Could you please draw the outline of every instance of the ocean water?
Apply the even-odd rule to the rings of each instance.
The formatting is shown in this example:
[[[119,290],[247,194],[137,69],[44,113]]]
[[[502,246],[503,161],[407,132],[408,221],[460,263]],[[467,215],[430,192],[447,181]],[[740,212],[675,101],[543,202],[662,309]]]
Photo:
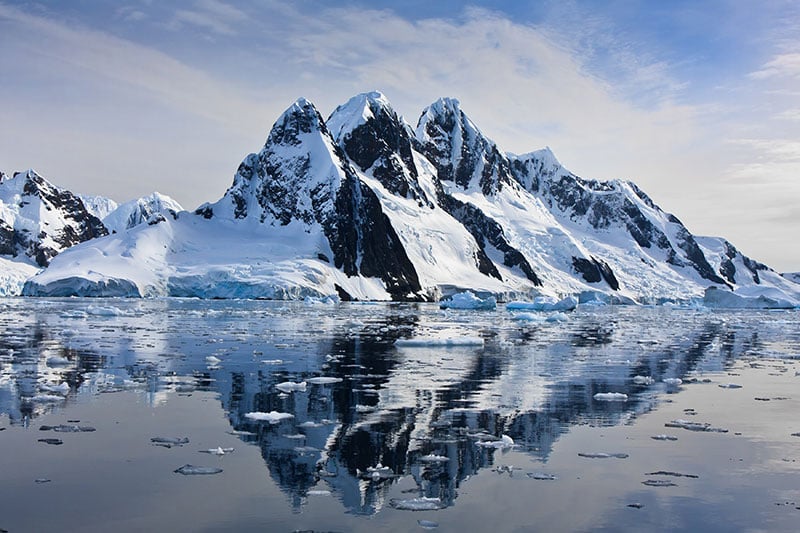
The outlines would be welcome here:
[[[800,518],[800,315],[797,311],[721,311],[659,307],[582,306],[572,313],[442,310],[432,304],[164,300],[9,299],[0,302],[0,528],[10,531],[626,531],[796,531]]]

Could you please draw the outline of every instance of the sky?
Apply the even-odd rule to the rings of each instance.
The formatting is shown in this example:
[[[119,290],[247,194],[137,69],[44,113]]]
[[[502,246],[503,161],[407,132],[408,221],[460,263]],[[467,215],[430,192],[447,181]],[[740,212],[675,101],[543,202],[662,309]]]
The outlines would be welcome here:
[[[549,146],[564,166],[584,179],[632,179],[666,211],[674,213],[694,234],[723,236],[748,255],[781,271],[800,271],[800,127],[800,2],[777,0],[680,0],[430,1],[140,0],[0,1],[0,169],[8,174],[32,168],[54,183],[78,193],[108,196],[121,203],[159,190],[190,209],[223,196],[244,156],[261,148],[275,119],[300,96],[310,99],[324,116],[356,94],[379,89],[413,126],[424,108],[441,96],[458,97],[466,114],[504,151],[523,153]]]

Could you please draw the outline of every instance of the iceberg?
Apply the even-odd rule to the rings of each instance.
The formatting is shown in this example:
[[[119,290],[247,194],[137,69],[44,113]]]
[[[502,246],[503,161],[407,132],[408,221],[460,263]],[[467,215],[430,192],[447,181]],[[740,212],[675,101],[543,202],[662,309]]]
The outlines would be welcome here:
[[[494,296],[489,296],[485,298],[481,298],[469,291],[453,294],[449,299],[442,300],[438,303],[441,309],[477,310],[492,310],[496,309],[497,302]]]

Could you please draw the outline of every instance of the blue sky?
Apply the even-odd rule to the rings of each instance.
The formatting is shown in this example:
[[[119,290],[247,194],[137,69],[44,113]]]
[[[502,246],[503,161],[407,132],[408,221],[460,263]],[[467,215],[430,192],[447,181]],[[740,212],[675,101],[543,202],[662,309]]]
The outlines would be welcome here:
[[[243,156],[260,149],[275,118],[300,95],[311,99],[325,116],[354,94],[378,88],[413,125],[424,107],[441,96],[455,96],[478,126],[505,150],[519,153],[550,146],[565,166],[583,177],[632,179],[697,234],[723,235],[750,256],[781,270],[800,270],[800,248],[793,246],[800,224],[800,4],[793,1],[511,1],[463,3],[450,1],[344,2],[254,0],[235,2],[216,0],[100,0],[0,2],[0,107],[4,124],[0,132],[0,168],[8,173],[32,167],[56,183],[77,192],[107,195],[120,202],[158,190],[190,208],[222,196]]]

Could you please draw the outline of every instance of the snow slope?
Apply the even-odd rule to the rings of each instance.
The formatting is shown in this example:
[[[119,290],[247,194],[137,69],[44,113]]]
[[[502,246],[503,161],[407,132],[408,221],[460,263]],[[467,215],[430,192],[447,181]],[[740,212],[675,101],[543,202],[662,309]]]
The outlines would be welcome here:
[[[168,196],[155,192],[150,195],[139,198],[114,207],[101,218],[108,231],[112,233],[117,233],[133,227],[150,221],[155,214],[174,214],[183,211],[182,206],[177,202]]]

